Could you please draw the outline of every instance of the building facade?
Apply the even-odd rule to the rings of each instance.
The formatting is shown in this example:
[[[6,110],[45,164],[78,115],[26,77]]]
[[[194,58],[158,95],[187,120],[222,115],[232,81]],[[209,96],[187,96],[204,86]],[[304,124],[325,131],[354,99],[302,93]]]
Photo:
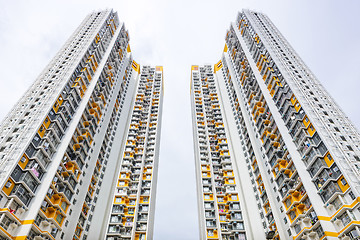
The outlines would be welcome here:
[[[360,134],[309,69],[284,38],[267,16],[253,11],[245,10],[238,14],[236,22],[231,24],[226,36],[226,44],[220,61],[213,66],[192,66],[191,88],[195,155],[201,239],[244,239],[243,232],[247,239],[340,239],[359,239],[360,199],[359,179]],[[228,174],[229,170],[234,173],[235,191],[238,194],[244,225],[238,228],[240,221],[234,215],[239,211],[233,208],[233,192],[226,190],[231,188]],[[261,238],[256,235],[261,228],[265,236]]]
[[[155,201],[162,103],[162,67],[141,66],[132,59],[129,41],[129,37],[124,25],[119,20],[116,12],[106,10],[89,14],[38,78],[5,118],[0,127],[0,239],[101,239],[108,235],[107,239],[151,239],[152,235]],[[113,214],[118,218],[115,224]]]

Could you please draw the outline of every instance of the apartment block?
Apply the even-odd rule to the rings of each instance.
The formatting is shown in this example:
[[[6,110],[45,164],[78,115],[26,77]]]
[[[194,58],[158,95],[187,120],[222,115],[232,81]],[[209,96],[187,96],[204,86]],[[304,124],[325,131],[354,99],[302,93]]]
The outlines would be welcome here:
[[[129,43],[129,36],[123,23],[119,21],[117,13],[110,9],[89,14],[24,95],[5,118],[0,127],[0,239],[99,239],[107,237],[109,239],[152,239],[160,132],[163,86],[162,67],[141,66],[133,60]],[[117,216],[119,222],[114,226],[113,221]],[[116,208],[119,214],[113,214]]]
[[[201,239],[244,239],[243,232],[247,239],[329,239],[358,239],[360,232],[359,190],[360,138],[359,132],[267,16],[247,9],[239,13],[235,22],[231,24],[225,38],[225,47],[220,61],[212,66],[192,66],[191,86],[195,157]],[[235,179],[239,188],[240,207],[244,224],[242,231],[234,226],[234,212],[229,191],[225,205],[226,217],[222,217],[223,205],[224,191],[218,191],[218,186],[227,187],[229,178],[227,174],[229,167],[221,144],[225,134],[216,130],[220,124],[224,129]],[[217,112],[222,112],[222,118],[210,118]],[[258,231],[263,231],[265,237],[261,238],[254,235]],[[207,215],[207,205],[216,215]],[[206,194],[214,197],[209,199]]]

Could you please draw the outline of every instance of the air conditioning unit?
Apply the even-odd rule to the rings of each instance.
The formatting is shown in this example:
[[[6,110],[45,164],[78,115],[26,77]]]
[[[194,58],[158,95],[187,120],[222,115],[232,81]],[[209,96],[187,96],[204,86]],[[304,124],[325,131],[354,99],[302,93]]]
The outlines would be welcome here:
[[[334,224],[340,225],[341,221],[340,219],[334,219]]]
[[[334,205],[330,204],[329,204],[325,207],[329,210],[332,210],[334,207]]]
[[[316,238],[318,235],[316,232],[312,231],[307,235],[312,238]]]
[[[15,222],[13,222],[8,226],[13,229],[16,228],[17,228],[18,224]]]
[[[40,223],[45,227],[49,226],[51,224],[47,221],[45,220]]]

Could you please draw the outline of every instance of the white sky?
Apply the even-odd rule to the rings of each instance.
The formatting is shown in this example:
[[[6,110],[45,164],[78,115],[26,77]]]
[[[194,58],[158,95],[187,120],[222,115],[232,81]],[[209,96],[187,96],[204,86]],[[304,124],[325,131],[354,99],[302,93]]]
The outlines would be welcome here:
[[[4,117],[89,12],[106,8],[114,8],[130,33],[130,43],[134,58],[139,64],[164,65],[165,88],[159,176],[155,222],[155,239],[189,240],[198,239],[197,209],[192,138],[190,99],[190,65],[195,64],[214,64],[220,59],[226,31],[232,21],[236,19],[237,12],[244,8],[250,8],[267,14],[358,128],[360,128],[360,109],[359,105],[360,75],[358,59],[360,55],[360,29],[358,25],[360,21],[360,1],[311,0],[293,1],[286,0],[208,1],[107,1],[103,0],[71,1],[66,0],[10,1],[0,0],[0,121]]]

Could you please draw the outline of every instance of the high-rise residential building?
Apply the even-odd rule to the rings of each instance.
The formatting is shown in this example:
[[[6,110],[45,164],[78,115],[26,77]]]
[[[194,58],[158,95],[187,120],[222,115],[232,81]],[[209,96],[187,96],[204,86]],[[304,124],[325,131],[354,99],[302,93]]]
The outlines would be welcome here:
[[[197,181],[200,231],[201,239],[358,239],[360,235],[360,135],[358,131],[266,15],[248,10],[243,10],[238,16],[235,23],[231,24],[226,36],[226,44],[220,61],[214,65],[192,66],[191,73],[191,93],[196,171]]]
[[[163,67],[141,66],[133,60],[129,44],[129,37],[124,25],[120,23],[116,12],[106,10],[89,14],[33,84],[5,118],[0,127],[0,239],[152,239],[158,162],[163,86]]]

